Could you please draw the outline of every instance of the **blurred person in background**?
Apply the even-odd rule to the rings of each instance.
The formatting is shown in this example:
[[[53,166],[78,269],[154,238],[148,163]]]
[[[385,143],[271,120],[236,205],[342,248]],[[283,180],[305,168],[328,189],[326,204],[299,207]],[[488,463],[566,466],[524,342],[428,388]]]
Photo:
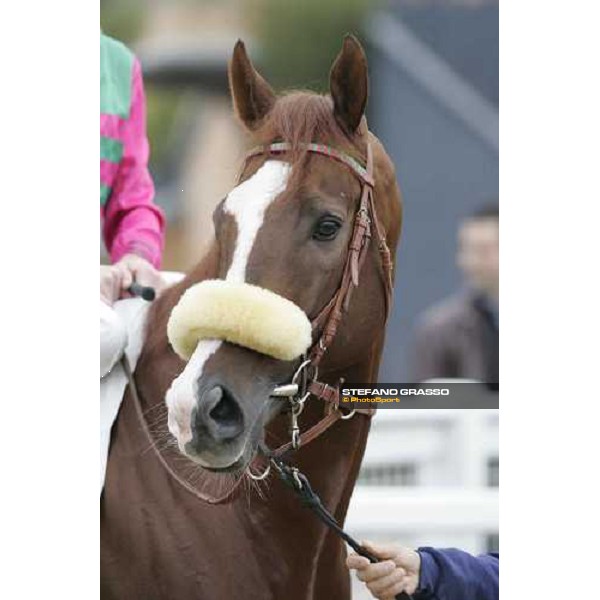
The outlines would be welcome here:
[[[416,550],[397,546],[375,545],[370,542],[363,542],[364,547],[382,561],[378,563],[370,563],[368,559],[353,552],[347,559],[348,568],[356,570],[357,577],[366,584],[373,597],[382,600],[394,600],[396,594],[405,592],[413,596],[414,600],[497,600],[499,596],[499,554],[472,555],[457,549],[439,549],[426,547]]]
[[[101,377],[109,371],[121,355],[126,343],[125,328],[111,307],[115,300],[129,296],[127,291],[133,282],[160,290],[163,284],[159,271],[163,250],[165,222],[163,212],[154,202],[154,185],[148,169],[149,146],[146,131],[146,117],[145,98],[140,64],[132,52],[121,43],[101,33],[100,40],[100,201],[103,239],[112,264],[100,266]]]
[[[417,325],[412,360],[412,381],[419,382],[435,378],[456,378],[473,379],[486,383],[490,389],[498,389],[499,371],[499,215],[497,203],[474,212],[463,221],[459,228],[457,262],[465,280],[465,289],[431,307],[421,316]]]

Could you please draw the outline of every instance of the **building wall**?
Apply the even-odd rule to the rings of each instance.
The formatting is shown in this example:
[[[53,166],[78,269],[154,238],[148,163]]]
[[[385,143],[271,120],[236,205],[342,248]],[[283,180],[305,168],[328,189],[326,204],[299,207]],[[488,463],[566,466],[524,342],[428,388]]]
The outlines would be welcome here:
[[[369,125],[382,141],[396,166],[398,179],[404,200],[404,220],[402,237],[397,256],[397,274],[394,309],[391,318],[380,376],[380,381],[407,381],[410,375],[408,365],[412,335],[417,316],[430,305],[461,287],[460,275],[455,265],[456,229],[462,217],[498,196],[499,165],[497,148],[481,137],[450,109],[441,98],[435,96],[412,76],[376,48],[370,48],[371,91],[369,105]]]

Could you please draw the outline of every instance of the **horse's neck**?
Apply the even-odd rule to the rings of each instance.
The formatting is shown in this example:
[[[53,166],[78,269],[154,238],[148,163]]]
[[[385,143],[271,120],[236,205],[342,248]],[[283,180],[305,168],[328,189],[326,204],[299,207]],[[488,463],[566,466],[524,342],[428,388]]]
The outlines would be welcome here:
[[[379,367],[383,347],[384,333],[382,330],[374,339],[366,343],[356,343],[357,351],[356,355],[361,357],[357,361],[343,366],[339,364],[337,356],[328,356],[326,353],[321,370],[321,376],[324,381],[333,385],[339,383],[340,379],[347,382],[360,383],[374,383],[377,379]],[[332,350],[336,350],[335,341]],[[344,355],[347,349],[343,349]],[[332,368],[328,365],[334,365]]]

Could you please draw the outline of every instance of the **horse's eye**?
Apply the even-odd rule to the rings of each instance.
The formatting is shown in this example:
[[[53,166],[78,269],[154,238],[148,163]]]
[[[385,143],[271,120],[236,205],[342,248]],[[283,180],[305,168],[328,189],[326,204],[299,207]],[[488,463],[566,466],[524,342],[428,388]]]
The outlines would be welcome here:
[[[341,220],[332,216],[325,216],[318,221],[312,233],[312,238],[319,241],[331,241],[336,237],[342,224]]]

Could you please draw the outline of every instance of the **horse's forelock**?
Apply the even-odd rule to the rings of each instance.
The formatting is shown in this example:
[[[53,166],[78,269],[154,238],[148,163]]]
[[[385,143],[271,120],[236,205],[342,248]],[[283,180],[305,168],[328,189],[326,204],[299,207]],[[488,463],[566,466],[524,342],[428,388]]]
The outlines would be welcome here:
[[[365,161],[364,141],[357,135],[351,139],[341,128],[334,117],[332,100],[330,96],[307,91],[291,91],[280,96],[256,133],[258,144],[265,145],[278,141],[289,143],[291,148],[286,158],[291,163],[292,172],[287,189],[300,185],[302,179],[307,156],[305,145],[311,143],[318,143],[331,146],[352,156],[361,162]]]

